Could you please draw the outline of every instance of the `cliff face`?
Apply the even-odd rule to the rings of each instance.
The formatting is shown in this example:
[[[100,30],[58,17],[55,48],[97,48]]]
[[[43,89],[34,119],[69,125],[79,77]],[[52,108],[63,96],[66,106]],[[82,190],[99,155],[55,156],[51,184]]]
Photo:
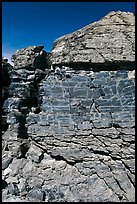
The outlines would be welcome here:
[[[77,202],[121,202],[125,201],[130,202],[135,201],[135,103],[135,86],[134,47],[135,43],[134,34],[134,14],[123,12],[112,12],[102,19],[71,34],[61,37],[55,41],[51,57],[46,51],[43,51],[43,46],[34,46],[19,50],[13,55],[14,67],[10,70],[5,68],[8,77],[10,78],[9,82],[6,86],[9,94],[3,99],[3,114],[7,121],[7,127],[3,132],[2,149],[3,156],[2,160],[3,186],[3,201],[20,201]],[[5,67],[9,66],[5,61]]]

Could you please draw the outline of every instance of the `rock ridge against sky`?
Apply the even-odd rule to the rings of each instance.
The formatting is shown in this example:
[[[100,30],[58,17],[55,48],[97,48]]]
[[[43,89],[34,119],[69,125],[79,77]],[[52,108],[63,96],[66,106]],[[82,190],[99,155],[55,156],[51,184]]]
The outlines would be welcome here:
[[[111,12],[100,20],[84,27],[70,34],[62,36],[55,41],[53,47],[52,54],[53,64],[60,64],[79,63],[83,62],[91,64],[107,63],[105,64],[107,65],[111,64],[111,62],[115,63],[130,62],[135,62],[135,17],[133,13],[127,12],[123,12],[119,11],[117,12]]]

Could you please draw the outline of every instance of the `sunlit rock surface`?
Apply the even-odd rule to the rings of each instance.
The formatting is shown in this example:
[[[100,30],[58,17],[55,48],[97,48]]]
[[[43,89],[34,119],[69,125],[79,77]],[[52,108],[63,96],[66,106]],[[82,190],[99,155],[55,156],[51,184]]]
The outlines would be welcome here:
[[[110,13],[100,20],[84,27],[72,33],[61,37],[54,42],[52,53],[52,58],[53,64],[69,64],[73,63],[78,64],[82,62],[89,66],[102,66],[103,63],[108,67],[116,67],[121,65],[123,67],[123,62],[126,67],[129,63],[134,63],[135,59],[135,17],[133,13],[127,12],[122,12],[112,12]]]

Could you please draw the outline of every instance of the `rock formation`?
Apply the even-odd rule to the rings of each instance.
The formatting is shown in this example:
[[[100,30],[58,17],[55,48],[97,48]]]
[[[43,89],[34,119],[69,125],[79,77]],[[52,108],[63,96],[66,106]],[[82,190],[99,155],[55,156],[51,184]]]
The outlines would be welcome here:
[[[11,82],[10,75],[12,68],[12,67],[8,62],[8,60],[2,57],[2,107],[6,99],[8,99],[9,93],[9,86]],[[7,118],[3,110],[2,112],[2,131],[6,131],[8,127],[6,120]]]
[[[57,202],[135,202],[135,83],[134,48],[135,44],[134,29],[134,14],[127,12],[111,12],[101,20],[85,27],[71,34],[62,37],[56,40],[51,54],[43,50],[44,46],[32,46],[17,51],[12,57],[14,64],[13,68],[3,59],[2,71],[4,78],[2,83],[3,97],[3,117],[5,121],[3,124],[2,147],[2,175],[3,201],[28,202],[34,201]]]
[[[112,67],[116,67],[120,68],[120,64],[125,69],[128,64],[133,65],[135,61],[135,45],[134,41],[135,37],[135,18],[133,14],[128,12],[111,12],[99,21],[91,24],[71,34],[66,35],[58,39],[54,42],[54,46],[52,52],[52,56],[53,64],[75,64],[81,64],[85,63],[86,66],[94,67],[101,67],[105,65],[107,68]],[[133,66],[130,67],[133,68]]]

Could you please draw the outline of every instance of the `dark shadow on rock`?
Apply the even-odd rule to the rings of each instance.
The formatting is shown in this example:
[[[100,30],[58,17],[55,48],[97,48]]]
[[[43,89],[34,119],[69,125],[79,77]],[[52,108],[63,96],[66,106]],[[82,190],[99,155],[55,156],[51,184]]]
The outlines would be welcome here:
[[[2,179],[2,189],[6,188],[8,184],[7,183],[6,181]]]

